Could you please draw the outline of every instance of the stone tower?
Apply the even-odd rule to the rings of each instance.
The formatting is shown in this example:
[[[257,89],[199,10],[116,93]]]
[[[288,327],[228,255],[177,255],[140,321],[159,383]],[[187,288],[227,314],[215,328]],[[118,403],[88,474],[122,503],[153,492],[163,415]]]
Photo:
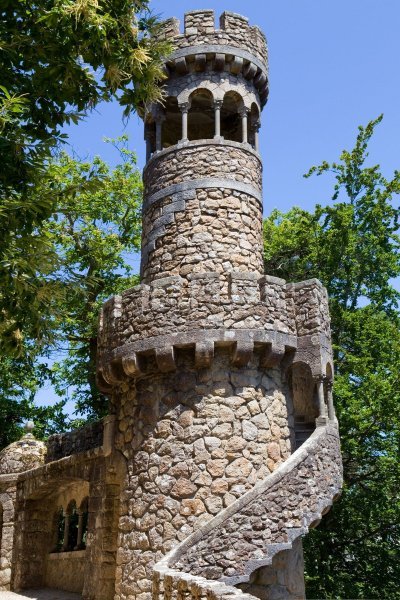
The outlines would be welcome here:
[[[165,103],[150,107],[145,116],[147,162],[144,171],[143,235],[140,285],[108,300],[102,311],[99,341],[98,381],[109,395],[116,422],[115,450],[124,456],[127,469],[119,511],[115,600],[141,599],[257,597],[264,599],[304,598],[301,536],[318,523],[339,492],[341,481],[339,443],[331,391],[333,369],[326,290],[316,279],[294,284],[263,274],[261,160],[258,148],[259,115],[268,98],[267,46],[263,34],[240,15],[224,12],[216,29],[213,11],[203,10],[186,13],[183,35],[175,18],[165,22],[159,34],[173,41],[175,49],[166,64]]]

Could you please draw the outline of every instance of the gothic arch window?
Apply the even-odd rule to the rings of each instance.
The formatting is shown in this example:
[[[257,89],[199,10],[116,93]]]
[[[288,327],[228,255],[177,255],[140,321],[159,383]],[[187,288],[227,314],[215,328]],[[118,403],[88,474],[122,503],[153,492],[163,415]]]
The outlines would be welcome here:
[[[225,94],[221,109],[221,134],[224,138],[224,139],[238,142],[242,142],[243,135],[242,134],[242,119],[240,114],[244,107],[242,97],[236,91],[230,91]]]
[[[164,108],[165,110],[165,120],[162,127],[162,148],[167,148],[176,144],[180,141],[182,133],[182,121],[181,112],[179,108],[177,98],[173,97],[168,97],[165,102]]]
[[[293,403],[294,423],[294,450],[301,446],[312,433],[315,428],[315,419],[319,416],[318,407],[318,401],[316,385],[309,365],[302,362],[298,362],[293,364],[289,372],[289,384],[291,391]]]
[[[206,89],[201,88],[196,90],[190,95],[189,100],[190,105],[188,115],[188,140],[213,139],[215,131],[214,110],[214,103],[212,93]]]

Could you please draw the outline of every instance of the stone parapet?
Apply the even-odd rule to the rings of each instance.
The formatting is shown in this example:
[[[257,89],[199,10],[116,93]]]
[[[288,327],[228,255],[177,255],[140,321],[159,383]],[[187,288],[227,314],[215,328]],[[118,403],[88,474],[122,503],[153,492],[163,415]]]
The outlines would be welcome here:
[[[264,34],[257,26],[250,26],[246,17],[226,10],[219,18],[219,28],[215,28],[215,16],[213,10],[199,10],[186,13],[184,20],[184,34],[180,33],[179,27],[180,23],[178,19],[170,19],[161,24],[158,34],[160,38],[171,40],[175,47],[179,50],[186,48],[200,46],[204,47],[210,45],[228,46],[246,51],[260,61],[266,66],[268,58],[267,44]]]
[[[214,272],[192,274],[188,279],[177,276],[158,280],[149,285],[143,284],[112,298],[104,305],[101,316],[99,334],[99,368],[106,380],[111,384],[119,379],[117,363],[123,362],[122,369],[131,376],[135,376],[146,370],[141,363],[150,354],[155,354],[157,364],[161,370],[174,370],[174,348],[185,347],[195,347],[197,364],[211,360],[215,345],[231,343],[244,358],[236,358],[244,364],[258,345],[282,358],[286,351],[301,347],[301,360],[307,352],[312,359],[313,374],[323,373],[330,356],[329,314],[323,300],[327,294],[317,279],[294,285],[277,278],[266,276],[261,277],[255,272],[232,272],[226,277]],[[112,360],[115,368],[109,370]],[[327,351],[321,355],[321,347]],[[318,297],[321,304],[316,305]]]
[[[103,443],[103,429],[104,431],[103,421],[97,421],[88,424],[80,429],[64,433],[56,434],[49,437],[46,444],[47,448],[46,463],[52,462],[71,455],[87,451],[91,449],[101,447]]]
[[[198,179],[204,179],[206,174],[207,179],[229,180],[231,184],[235,181],[247,184],[254,187],[261,202],[262,178],[262,164],[259,154],[249,145],[245,146],[241,143],[222,139],[218,140],[202,140],[192,141],[168,148],[154,154],[146,165],[143,173],[145,189],[145,210],[152,202],[152,196],[173,185]]]

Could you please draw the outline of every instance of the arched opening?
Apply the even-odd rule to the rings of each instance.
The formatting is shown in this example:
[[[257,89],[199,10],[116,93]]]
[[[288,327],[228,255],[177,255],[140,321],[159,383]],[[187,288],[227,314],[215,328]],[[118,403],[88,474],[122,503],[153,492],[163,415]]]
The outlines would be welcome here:
[[[272,598],[305,598],[304,579],[304,561],[301,536],[294,540],[290,549],[282,550],[273,556],[272,564],[260,567],[252,572],[249,578],[249,581],[235,586],[244,592],[262,600],[266,600]]]
[[[301,362],[292,364],[289,374],[289,383],[293,400],[294,418],[295,450],[302,445],[315,429],[315,420],[319,415],[317,391],[314,379],[309,365]]]
[[[198,89],[193,92],[190,97],[190,106],[188,116],[188,140],[213,139],[215,130],[214,117],[214,106],[212,93],[206,89]]]
[[[248,129],[248,141],[254,149],[258,150],[258,132],[260,117],[258,106],[253,102],[250,112],[247,123]]]
[[[325,372],[324,383],[324,398],[328,411],[328,416],[330,420],[335,420],[335,409],[333,399],[333,368],[331,363],[327,363]]]
[[[240,95],[234,91],[230,91],[225,94],[221,109],[221,135],[224,139],[238,142],[242,142],[242,120],[239,112],[243,109],[243,101]]]
[[[178,105],[177,99],[174,97],[168,97],[165,103],[165,120],[162,129],[162,148],[167,148],[177,144],[180,140],[182,136],[182,121],[181,112]]]

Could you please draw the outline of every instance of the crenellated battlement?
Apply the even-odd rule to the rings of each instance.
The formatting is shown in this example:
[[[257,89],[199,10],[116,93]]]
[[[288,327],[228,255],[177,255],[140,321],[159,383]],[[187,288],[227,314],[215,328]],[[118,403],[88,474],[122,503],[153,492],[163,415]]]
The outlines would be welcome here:
[[[218,71],[227,70],[237,74],[242,73],[247,79],[256,78],[257,87],[266,98],[267,82],[268,52],[266,38],[258,27],[249,25],[248,19],[236,13],[226,11],[219,17],[219,28],[215,27],[215,16],[213,10],[199,10],[185,13],[183,34],[180,30],[180,21],[174,18],[161,22],[157,37],[170,40],[176,48],[167,63],[169,68],[183,74],[189,72],[191,65],[195,72],[203,69],[207,63],[211,63],[211,67]]]
[[[242,40],[244,36],[248,36],[253,40],[257,40],[257,49],[262,57],[266,58],[267,54],[267,46],[265,36],[259,27],[249,24],[248,18],[230,11],[226,11],[221,14],[219,18],[219,27],[215,27],[215,15],[213,10],[193,10],[186,13],[184,17],[184,25],[183,32],[180,31],[180,21],[174,17],[161,22],[159,28],[158,36],[163,38],[172,40],[176,38],[192,38],[198,36],[204,41],[208,36],[216,34],[222,36],[229,36],[234,40]],[[176,41],[178,47],[181,40]]]

